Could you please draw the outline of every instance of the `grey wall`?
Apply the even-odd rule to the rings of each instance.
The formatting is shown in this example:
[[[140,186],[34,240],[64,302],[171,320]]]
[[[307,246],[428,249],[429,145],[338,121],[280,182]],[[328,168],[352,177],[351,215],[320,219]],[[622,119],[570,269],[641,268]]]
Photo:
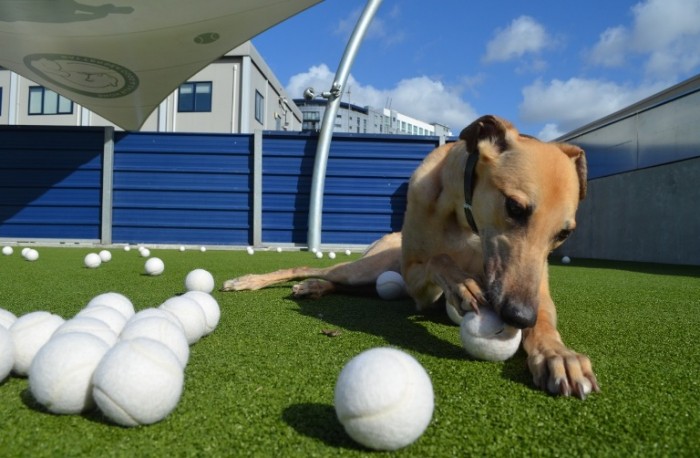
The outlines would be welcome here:
[[[589,181],[589,194],[579,208],[576,233],[558,250],[558,255],[567,255],[574,257],[681,264],[700,265],[700,157],[601,178]]]
[[[589,193],[579,210],[577,232],[555,254],[588,258],[700,265],[700,140],[700,75],[688,80],[570,133],[559,139],[581,146],[587,153],[589,178]]]

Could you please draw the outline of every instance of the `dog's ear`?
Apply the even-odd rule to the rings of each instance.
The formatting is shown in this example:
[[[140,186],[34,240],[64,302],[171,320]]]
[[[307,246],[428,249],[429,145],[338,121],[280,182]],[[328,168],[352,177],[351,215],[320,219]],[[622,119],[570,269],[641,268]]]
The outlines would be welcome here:
[[[506,135],[509,130],[516,131],[511,123],[498,117],[491,115],[486,115],[479,118],[463,129],[458,137],[465,141],[467,150],[470,152],[477,151],[479,142],[483,140],[488,140],[492,142],[500,152],[507,148],[507,144]]]
[[[583,200],[586,194],[587,188],[587,163],[584,150],[577,146],[566,143],[557,143],[557,146],[570,158],[574,161],[579,180],[579,190],[580,200]]]

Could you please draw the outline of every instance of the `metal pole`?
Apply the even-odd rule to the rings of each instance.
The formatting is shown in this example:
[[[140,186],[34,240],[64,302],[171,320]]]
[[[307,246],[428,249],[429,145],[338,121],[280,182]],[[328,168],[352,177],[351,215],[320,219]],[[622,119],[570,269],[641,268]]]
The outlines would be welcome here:
[[[380,5],[382,0],[368,0],[351,36],[336,72],[335,79],[329,92],[323,94],[328,100],[318,141],[312,178],[309,213],[307,242],[310,249],[319,249],[321,241],[322,213],[325,178],[330,144],[332,137],[334,123],[343,90],[356,54],[372,19]]]

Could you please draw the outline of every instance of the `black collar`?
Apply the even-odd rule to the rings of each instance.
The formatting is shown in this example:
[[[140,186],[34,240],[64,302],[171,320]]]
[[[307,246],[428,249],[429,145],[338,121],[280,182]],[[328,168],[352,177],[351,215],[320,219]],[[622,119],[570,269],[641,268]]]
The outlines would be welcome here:
[[[464,209],[466,218],[472,230],[476,234],[478,234],[478,229],[473,216],[472,208],[473,190],[474,192],[476,173],[476,167],[479,157],[479,151],[468,152],[468,155],[464,173],[464,197],[465,195]]]

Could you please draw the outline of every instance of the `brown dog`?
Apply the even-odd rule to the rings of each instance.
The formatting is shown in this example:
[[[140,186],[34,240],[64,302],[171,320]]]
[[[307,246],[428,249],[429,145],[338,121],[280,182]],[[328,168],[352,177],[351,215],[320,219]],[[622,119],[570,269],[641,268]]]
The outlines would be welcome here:
[[[373,244],[359,260],[326,268],[299,267],[260,275],[249,275],[224,282],[223,290],[253,290],[289,280],[306,280],[292,288],[297,297],[317,297],[339,290],[356,290],[374,286],[377,277],[386,270],[400,271],[419,311],[433,307],[442,296],[461,313],[488,304],[509,324],[524,329],[523,344],[535,386],[555,394],[584,396],[599,389],[589,358],[567,349],[556,328],[556,309],[549,292],[547,255],[564,241],[576,226],[575,212],[586,191],[586,165],[584,152],[576,146],[557,143],[545,143],[519,133],[508,121],[492,116],[484,116],[463,129],[458,142],[441,146],[428,155],[414,173],[409,183],[407,208],[401,233],[389,234]]]

